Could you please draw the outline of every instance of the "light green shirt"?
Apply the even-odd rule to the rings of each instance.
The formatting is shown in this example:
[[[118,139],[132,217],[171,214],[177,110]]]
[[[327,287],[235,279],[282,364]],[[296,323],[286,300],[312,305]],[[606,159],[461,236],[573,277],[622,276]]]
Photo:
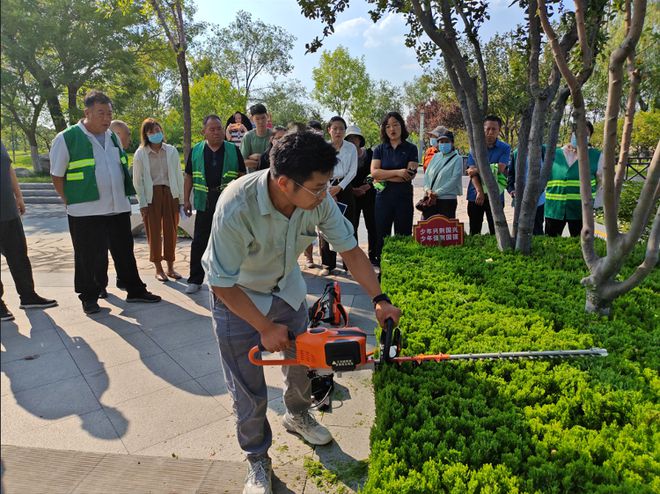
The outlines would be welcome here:
[[[315,230],[317,226],[336,252],[344,252],[357,246],[351,222],[342,215],[334,200],[329,195],[314,210],[295,209],[290,219],[277,210],[272,203],[268,191],[269,170],[263,170],[242,177],[232,182],[223,192],[218,201],[213,220],[209,243],[201,261],[211,286],[224,287],[239,286],[250,298],[262,314],[268,314],[274,296],[281,298],[294,309],[298,310],[305,299],[307,288],[297,262],[299,256],[316,237]]]
[[[245,160],[252,154],[257,153],[262,154],[267,148],[270,142],[270,137],[272,134],[272,130],[268,128],[265,136],[261,137],[257,136],[255,128],[246,133],[241,142],[240,150]]]

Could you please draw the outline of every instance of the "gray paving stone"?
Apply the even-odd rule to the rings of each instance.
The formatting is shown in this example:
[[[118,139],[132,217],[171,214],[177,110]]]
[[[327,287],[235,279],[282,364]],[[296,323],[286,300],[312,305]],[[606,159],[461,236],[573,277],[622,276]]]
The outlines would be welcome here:
[[[210,317],[195,316],[184,321],[162,322],[159,326],[142,327],[142,330],[165,350],[171,350],[196,343],[201,342],[208,342],[210,346],[215,345],[215,338],[211,324]]]
[[[64,349],[62,341],[58,334],[52,326],[46,330],[36,331],[31,331],[14,324],[3,324],[1,335],[1,340],[4,350],[2,353],[2,362],[5,363],[21,360],[25,357]]]
[[[53,383],[80,375],[80,372],[67,349],[63,348],[58,350],[49,351],[42,354],[36,353],[19,360],[5,362],[4,358],[0,364],[2,372],[1,379],[3,396],[11,392],[15,394],[30,389]]]

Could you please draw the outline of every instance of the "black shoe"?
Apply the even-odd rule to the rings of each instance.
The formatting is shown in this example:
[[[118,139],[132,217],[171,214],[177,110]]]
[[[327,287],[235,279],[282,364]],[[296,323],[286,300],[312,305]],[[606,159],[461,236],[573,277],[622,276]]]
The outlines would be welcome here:
[[[13,315],[7,308],[5,304],[1,299],[0,301],[0,321],[11,321],[15,319]]]
[[[104,288],[99,292],[98,297],[100,299],[107,299],[108,297],[108,293],[106,289]]]
[[[156,303],[161,301],[161,297],[153,294],[150,292],[146,291],[141,294],[127,297],[125,302],[132,303]]]
[[[83,301],[82,303],[83,309],[86,314],[92,314],[97,313],[100,311],[100,307],[96,301],[90,301],[92,300],[88,301]]]
[[[21,301],[19,308],[23,309],[27,309],[40,308],[40,309],[52,307],[59,305],[56,300],[48,299],[42,297],[38,295],[34,294],[34,295]]]

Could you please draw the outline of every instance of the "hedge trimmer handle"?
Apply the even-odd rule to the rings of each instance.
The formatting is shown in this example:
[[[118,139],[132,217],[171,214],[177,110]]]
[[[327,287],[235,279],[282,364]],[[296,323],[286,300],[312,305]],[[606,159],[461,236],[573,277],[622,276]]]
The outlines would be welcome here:
[[[388,318],[385,322],[385,326],[381,332],[380,343],[381,362],[390,362],[399,355],[401,344],[401,339],[399,327],[394,327],[394,322],[392,318]]]
[[[263,352],[267,352],[267,350],[262,344],[260,340],[258,344],[250,349],[248,356],[249,361],[255,365],[261,366],[270,365],[297,365],[298,361],[294,358],[295,359],[283,359],[275,360],[271,359],[267,360],[263,360],[260,354],[258,359],[257,355]],[[290,331],[288,331],[289,340],[295,341],[295,335]]]

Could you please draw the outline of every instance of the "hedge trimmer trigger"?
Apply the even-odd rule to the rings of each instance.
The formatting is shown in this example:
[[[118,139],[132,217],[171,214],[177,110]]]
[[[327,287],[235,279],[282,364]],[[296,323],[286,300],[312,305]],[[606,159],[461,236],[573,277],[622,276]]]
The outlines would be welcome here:
[[[385,322],[386,324],[384,329],[383,327],[380,337],[380,361],[385,362],[390,362],[400,354],[401,346],[401,335],[399,327],[394,327],[394,321],[389,317]]]

